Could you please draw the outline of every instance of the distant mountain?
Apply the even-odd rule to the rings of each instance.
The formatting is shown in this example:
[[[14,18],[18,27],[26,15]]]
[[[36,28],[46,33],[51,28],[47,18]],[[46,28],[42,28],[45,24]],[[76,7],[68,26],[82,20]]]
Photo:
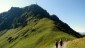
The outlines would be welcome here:
[[[83,32],[79,34],[81,34],[81,35],[85,36],[85,32]]]
[[[32,5],[24,7],[24,8],[13,7],[8,11],[0,14],[0,32],[1,30],[0,35],[1,36],[0,39],[1,43],[0,41],[0,47],[3,48],[40,48],[42,47],[40,46],[44,46],[42,48],[45,48],[48,44],[49,47],[51,43],[51,46],[56,40],[60,40],[60,39],[64,40],[66,39],[70,40],[81,37],[83,36],[81,35],[72,29],[65,23],[60,20],[56,15],[51,15],[45,10],[39,6],[35,4],[32,4]]]

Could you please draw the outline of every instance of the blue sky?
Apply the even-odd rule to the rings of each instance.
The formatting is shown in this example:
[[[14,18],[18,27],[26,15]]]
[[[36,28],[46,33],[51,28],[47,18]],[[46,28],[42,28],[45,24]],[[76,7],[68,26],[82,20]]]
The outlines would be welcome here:
[[[62,21],[66,23],[72,28],[76,31],[79,32],[85,32],[85,0],[37,0],[37,4],[41,6],[41,7],[45,9],[51,14],[56,14]],[[12,6],[15,7],[23,7],[27,6],[31,4],[36,4],[36,0],[0,0],[0,12],[3,12],[9,10]]]

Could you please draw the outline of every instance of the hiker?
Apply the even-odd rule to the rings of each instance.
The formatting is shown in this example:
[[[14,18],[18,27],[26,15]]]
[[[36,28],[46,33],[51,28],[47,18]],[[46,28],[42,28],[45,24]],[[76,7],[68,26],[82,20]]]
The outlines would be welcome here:
[[[58,48],[58,41],[56,41],[56,48]]]
[[[62,48],[63,42],[64,41],[60,40],[60,47]]]

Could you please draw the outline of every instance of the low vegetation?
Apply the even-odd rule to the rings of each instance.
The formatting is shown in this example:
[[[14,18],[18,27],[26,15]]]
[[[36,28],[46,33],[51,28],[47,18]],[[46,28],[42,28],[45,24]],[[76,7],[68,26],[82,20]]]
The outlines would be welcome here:
[[[67,46],[67,48],[85,48],[85,36],[84,38],[76,39],[72,41],[69,42]]]

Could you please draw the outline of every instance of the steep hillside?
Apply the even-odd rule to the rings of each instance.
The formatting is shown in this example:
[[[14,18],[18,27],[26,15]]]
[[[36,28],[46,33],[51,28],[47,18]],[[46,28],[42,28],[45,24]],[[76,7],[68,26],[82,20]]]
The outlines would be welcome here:
[[[37,23],[32,20],[31,20],[30,24],[24,27],[25,28],[20,27],[15,29],[6,30],[8,31],[1,37],[0,38],[1,43],[0,41],[0,47],[3,48],[51,48],[52,45],[55,44],[56,39],[57,40],[63,39],[64,41],[66,39],[71,40],[76,38],[68,34],[56,29],[57,30],[54,30],[54,26],[55,26],[53,23],[53,21],[46,18],[42,18],[44,19],[39,20],[37,24],[35,24]]]
[[[56,15],[49,15],[49,13],[45,10],[39,6],[35,4],[22,8],[13,7],[7,12],[1,13],[0,16],[0,48],[50,48],[54,45],[56,40],[60,41],[59,40],[61,39],[64,40],[68,39],[66,40],[72,40],[76,38],[82,37],[81,35],[72,29],[65,23],[60,20]]]
[[[85,37],[83,38],[77,39],[69,42],[67,46],[67,48],[85,48]]]

